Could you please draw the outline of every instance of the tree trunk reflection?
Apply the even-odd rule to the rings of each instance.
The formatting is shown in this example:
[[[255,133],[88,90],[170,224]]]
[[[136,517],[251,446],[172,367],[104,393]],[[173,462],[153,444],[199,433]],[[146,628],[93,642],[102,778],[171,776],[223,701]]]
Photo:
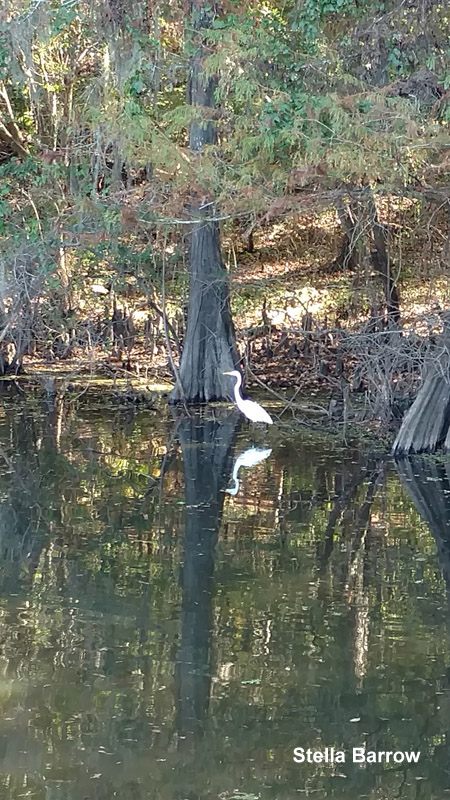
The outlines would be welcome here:
[[[213,582],[215,551],[227,483],[231,472],[236,436],[240,422],[239,413],[216,414],[212,417],[201,414],[182,418],[178,428],[184,461],[186,513],[185,517],[184,556],[181,575],[182,593],[181,638],[176,667],[176,683],[178,714],[178,731],[181,743],[188,746],[200,737],[209,704],[212,670]]]
[[[448,592],[450,591],[450,464],[419,457],[396,461],[396,468],[405,490],[409,495],[422,519],[426,522],[436,542],[438,555],[444,575]]]

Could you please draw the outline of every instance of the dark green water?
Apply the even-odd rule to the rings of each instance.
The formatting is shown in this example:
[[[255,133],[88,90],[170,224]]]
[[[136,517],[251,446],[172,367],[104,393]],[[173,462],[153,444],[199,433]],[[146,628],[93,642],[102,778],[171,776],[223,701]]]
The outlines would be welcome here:
[[[450,676],[447,502],[449,488],[444,465],[419,466],[400,478],[392,465],[314,442],[308,434],[288,443],[280,441],[276,430],[257,433],[258,445],[273,448],[269,457],[252,469],[241,469],[238,495],[225,494],[235,458],[252,444],[252,433],[239,428],[234,414],[176,422],[153,413],[104,417],[93,411],[32,413],[7,404],[0,419],[0,800],[91,800],[198,800],[274,800],[292,798],[444,798],[450,791]],[[352,763],[353,746],[375,751],[421,751],[418,765]],[[346,763],[293,763],[294,747],[344,750]],[[418,495],[421,517],[404,486]]]

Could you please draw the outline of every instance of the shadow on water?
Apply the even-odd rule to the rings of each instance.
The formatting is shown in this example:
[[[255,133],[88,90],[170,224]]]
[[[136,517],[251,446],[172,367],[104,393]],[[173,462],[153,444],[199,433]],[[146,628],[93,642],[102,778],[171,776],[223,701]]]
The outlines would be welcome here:
[[[41,800],[149,800],[290,800],[294,797],[440,800],[449,790],[450,697],[448,624],[449,482],[445,465],[427,461],[401,462],[399,473],[351,448],[343,450],[306,434],[288,443],[272,431],[256,448],[238,414],[221,411],[172,419],[144,413],[107,417],[81,404],[75,413],[69,404],[50,397],[43,408],[30,409],[6,400],[0,419],[0,799],[29,797]],[[421,750],[420,764],[353,763],[353,746],[376,751]],[[345,763],[293,763],[293,747],[344,750]]]

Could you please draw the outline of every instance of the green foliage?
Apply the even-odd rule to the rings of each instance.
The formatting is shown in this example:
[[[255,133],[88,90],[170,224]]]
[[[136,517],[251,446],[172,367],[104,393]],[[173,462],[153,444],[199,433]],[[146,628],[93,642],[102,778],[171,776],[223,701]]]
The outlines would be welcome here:
[[[11,0],[9,15],[0,22],[0,82],[8,97],[0,101],[0,122],[11,116],[21,141],[0,157],[0,245],[7,256],[7,273],[12,276],[13,255],[32,242],[39,252],[42,275],[56,270],[63,238],[71,286],[82,287],[87,259],[92,280],[95,267],[88,252],[98,257],[97,274],[116,278],[120,271],[118,244],[126,249],[128,263],[159,280],[160,257],[145,260],[150,235],[172,230],[184,242],[193,199],[212,203],[220,217],[276,218],[313,203],[324,204],[338,193],[371,185],[375,193],[412,194],[420,181],[439,188],[446,170],[441,168],[448,147],[448,43],[450,25],[445,5],[434,4],[427,19],[430,35],[423,31],[423,19],[414,5],[374,0],[310,0],[282,2],[239,2],[220,9],[208,3],[189,17],[182,2],[160,2],[154,15],[142,0],[131,5],[62,2],[24,4]],[[189,151],[189,131],[193,123],[214,126],[217,140],[196,153]],[[190,104],[197,67],[201,67],[200,84],[215,86],[214,108]]]
[[[101,14],[96,18],[84,4],[55,3],[49,10],[35,17],[36,29],[28,44],[48,97],[44,98],[43,109],[55,103],[59,109],[52,136],[61,134],[61,146],[77,148],[77,131],[87,124],[91,150],[98,139],[103,152],[111,148],[136,167],[149,163],[166,175],[171,195],[188,193],[191,182],[202,183],[226,205],[230,196],[239,208],[239,187],[252,185],[260,175],[266,191],[255,191],[255,211],[265,195],[285,193],[292,167],[322,164],[324,190],[337,181],[365,181],[404,186],[414,171],[424,166],[444,135],[413,97],[400,100],[385,90],[386,80],[394,82],[427,64],[445,84],[447,76],[438,44],[407,45],[421,30],[412,14],[395,15],[395,2],[387,6],[371,0],[306,0],[301,3],[251,3],[237,6],[236,13],[216,15],[205,5],[197,21],[202,25],[210,14],[211,27],[202,31],[211,51],[203,66],[206,78],[217,77],[216,102],[222,111],[216,117],[220,144],[191,169],[178,147],[187,146],[187,131],[197,111],[183,101],[188,83],[188,59],[195,51],[195,39],[186,33],[181,8],[161,6],[161,15],[151,28],[144,26],[144,16],[124,14],[109,20],[106,28],[100,30]],[[372,41],[357,33],[376,14],[386,17],[383,35],[386,44],[382,55],[375,36]],[[20,68],[6,29],[0,43],[0,68],[5,72]],[[92,156],[84,157],[81,147],[71,170],[92,180]],[[444,43],[449,23],[438,8],[432,13],[436,41]],[[73,109],[66,121],[68,80],[71,84]],[[417,146],[413,155],[407,130],[414,126]],[[385,75],[384,86],[371,79],[376,70]],[[108,180],[103,180],[102,196],[108,198]],[[161,198],[167,197],[167,189],[160,184]],[[54,174],[54,181],[64,181],[64,174]],[[447,121],[447,111],[443,108],[440,121]],[[23,17],[23,35],[30,36]],[[42,136],[36,129],[36,143]]]

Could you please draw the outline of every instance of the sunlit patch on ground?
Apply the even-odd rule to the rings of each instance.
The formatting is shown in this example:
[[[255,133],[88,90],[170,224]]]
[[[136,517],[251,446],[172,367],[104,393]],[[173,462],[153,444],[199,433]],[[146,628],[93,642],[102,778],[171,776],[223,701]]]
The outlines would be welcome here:
[[[343,232],[336,210],[329,208],[315,214],[311,212],[257,227],[253,234],[253,252],[248,252],[247,238],[234,227],[223,231],[223,254],[230,276],[231,303],[240,352],[250,369],[247,382],[252,385],[252,370],[269,386],[305,391],[329,389],[333,386],[336,337],[334,331],[356,331],[368,322],[371,312],[383,304],[382,282],[371,267],[350,270],[340,268],[338,259],[343,239]],[[388,230],[392,272],[399,286],[403,330],[424,338],[440,330],[439,312],[450,304],[450,266],[448,255],[448,222],[443,210],[421,217],[418,202],[386,197],[377,200],[379,217]],[[144,331],[149,315],[147,300],[134,279],[127,275],[122,291],[117,285],[115,297],[118,307],[130,313],[137,333],[131,351],[120,354],[112,343],[77,346],[71,356],[60,359],[48,351],[25,357],[26,373],[64,378],[78,385],[112,386],[123,392],[131,385],[156,393],[164,393],[170,390],[172,379],[161,318],[155,312],[154,349],[145,338]],[[166,275],[166,312],[177,331],[182,346],[184,320],[187,308],[187,276],[182,264],[176,257],[178,242],[165,240],[157,244],[172,256]],[[90,278],[80,292],[78,308],[85,320],[110,319],[113,297],[109,294],[108,281]],[[328,331],[330,335],[310,354],[305,344],[304,325],[310,325],[315,334]],[[162,308],[161,285],[156,283],[152,289],[156,303]],[[317,383],[317,369],[322,370],[327,377]]]

